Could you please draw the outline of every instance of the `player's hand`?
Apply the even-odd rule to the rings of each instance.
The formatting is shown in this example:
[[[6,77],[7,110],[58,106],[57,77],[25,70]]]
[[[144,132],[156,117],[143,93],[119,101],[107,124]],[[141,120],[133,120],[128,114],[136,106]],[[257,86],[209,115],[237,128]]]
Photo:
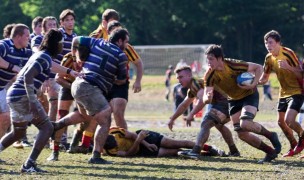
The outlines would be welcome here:
[[[148,144],[146,148],[150,151],[157,151],[158,149],[158,147],[154,144]]]
[[[132,88],[134,93],[137,93],[141,91],[141,83],[136,81],[135,81]]]
[[[191,127],[191,123],[193,120],[193,116],[187,116],[186,121],[186,125],[187,127]]]
[[[140,130],[142,131],[138,134],[137,139],[137,140],[141,142],[143,140],[148,136],[149,136],[149,131],[147,130]]]
[[[279,68],[283,69],[290,70],[290,66],[291,67],[288,63],[287,61],[283,60],[278,60],[278,64]]]
[[[174,121],[171,117],[170,120],[168,123],[168,128],[171,130],[169,131],[173,131],[173,129]]]

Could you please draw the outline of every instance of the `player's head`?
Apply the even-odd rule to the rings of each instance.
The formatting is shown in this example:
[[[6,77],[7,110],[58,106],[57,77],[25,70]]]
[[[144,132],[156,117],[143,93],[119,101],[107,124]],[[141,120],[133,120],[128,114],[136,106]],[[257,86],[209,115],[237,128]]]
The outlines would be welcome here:
[[[213,44],[215,45],[210,45],[205,52],[206,56],[207,56],[208,66],[212,68],[215,68],[219,62],[220,61],[224,59],[224,55],[222,47],[219,45],[217,45]]]
[[[42,31],[42,24],[43,18],[40,16],[35,17],[32,21],[32,29],[33,31],[36,35],[40,35]]]
[[[122,26],[120,22],[116,20],[112,20],[114,21],[109,22],[107,26],[107,33],[110,34],[113,30],[117,28],[122,27]]]
[[[12,29],[10,36],[11,40],[12,38],[14,42],[14,45],[18,48],[24,48],[28,46],[28,43],[30,38],[30,34],[29,27],[23,24],[16,24]]]
[[[59,30],[55,29],[50,29],[45,35],[39,48],[39,50],[45,50],[50,53],[50,54],[52,57],[56,57],[57,55],[58,54],[62,52],[63,46],[63,38],[62,34]]]
[[[42,34],[46,34],[50,29],[54,28],[58,28],[58,22],[56,18],[52,16],[48,16],[44,18],[42,22]]]
[[[267,32],[264,37],[264,40],[265,46],[269,53],[277,54],[279,51],[279,49],[281,45],[281,38],[280,34],[276,31],[274,30],[270,30],[272,31]]]
[[[16,24],[14,23],[10,24],[8,24],[4,27],[3,32],[3,37],[6,38],[10,38],[11,32],[13,28]]]
[[[129,41],[129,35],[128,31],[124,28],[117,28],[113,30],[109,36],[109,42],[110,42],[116,45],[122,50],[124,50],[126,48]]]
[[[107,29],[107,24],[113,20],[115,20],[119,21],[120,17],[118,12],[116,10],[112,9],[107,9],[103,12],[102,17],[102,22],[101,22],[103,27]]]
[[[176,69],[175,70],[174,72],[176,73],[176,77],[181,85],[184,87],[189,87],[191,85],[192,75],[192,71],[190,66],[181,66]]]
[[[117,143],[114,136],[112,135],[108,135],[108,136],[104,145],[104,149],[107,150],[113,149],[113,148],[117,147]]]
[[[60,26],[66,29],[67,30],[73,30],[74,28],[76,16],[73,10],[70,9],[66,9],[62,11],[59,17],[60,21]]]

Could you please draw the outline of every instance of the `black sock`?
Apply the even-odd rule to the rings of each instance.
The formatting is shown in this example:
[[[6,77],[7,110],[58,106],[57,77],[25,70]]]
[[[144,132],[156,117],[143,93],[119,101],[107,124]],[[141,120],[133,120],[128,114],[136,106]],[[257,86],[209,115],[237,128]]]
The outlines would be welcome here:
[[[230,153],[234,154],[235,153],[239,152],[235,144],[229,146]]]
[[[93,154],[93,158],[100,158],[101,157],[101,153],[97,151],[94,151]]]

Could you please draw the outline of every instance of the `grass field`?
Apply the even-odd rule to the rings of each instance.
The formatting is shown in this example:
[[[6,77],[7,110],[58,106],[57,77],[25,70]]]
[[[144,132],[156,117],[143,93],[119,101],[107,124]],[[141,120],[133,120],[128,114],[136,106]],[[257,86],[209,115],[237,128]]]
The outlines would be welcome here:
[[[260,159],[264,157],[264,153],[253,148],[243,142],[236,137],[236,133],[233,132],[233,136],[242,156],[237,158],[227,157],[203,157],[199,160],[190,160],[178,158],[124,158],[104,157],[108,160],[113,161],[113,165],[91,165],[86,162],[91,155],[72,155],[64,152],[60,153],[60,161],[54,162],[47,162],[46,159],[52,150],[44,149],[38,160],[39,166],[49,172],[45,174],[37,174],[27,175],[19,173],[20,167],[30,152],[30,148],[26,148],[22,150],[15,149],[11,147],[0,153],[0,159],[7,161],[4,163],[0,163],[0,179],[304,179],[303,170],[303,162],[296,157],[288,158],[282,158],[281,156],[274,162],[261,165],[256,163]],[[181,119],[178,119],[174,128],[174,132],[170,132],[167,127],[168,120],[173,110],[173,102],[166,102],[164,99],[164,79],[160,76],[145,76],[143,79],[143,89],[141,93],[137,94],[130,92],[129,103],[127,109],[126,116],[130,130],[135,130],[143,128],[157,131],[173,138],[195,140],[200,124],[199,119],[196,119],[191,128],[185,127]],[[286,139],[276,123],[276,100],[272,101],[260,101],[260,111],[255,120],[264,125],[271,130],[278,132],[283,148],[282,152],[286,153],[289,147]],[[216,129],[212,129],[208,144],[215,145],[227,152],[229,149]],[[28,130],[30,141],[37,131],[34,127],[30,127]],[[273,89],[273,93],[276,97],[278,89]],[[227,126],[232,129],[231,122]],[[69,133],[75,128],[71,127]],[[265,143],[269,143],[265,138]]]

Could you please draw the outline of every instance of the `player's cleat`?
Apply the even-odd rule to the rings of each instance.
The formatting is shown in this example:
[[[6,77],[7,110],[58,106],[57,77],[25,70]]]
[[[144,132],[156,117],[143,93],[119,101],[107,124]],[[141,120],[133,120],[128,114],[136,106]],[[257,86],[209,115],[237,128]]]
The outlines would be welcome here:
[[[95,158],[91,157],[88,161],[88,163],[93,164],[112,164],[112,162],[108,161],[104,160],[106,159],[100,158]]]
[[[59,151],[52,151],[51,155],[46,159],[49,161],[58,161],[59,159]]]
[[[239,151],[235,151],[237,152],[232,152],[234,153],[230,152],[229,151],[228,156],[233,157],[240,157],[241,155]]]
[[[68,143],[61,143],[59,146],[60,151],[65,152],[68,150],[69,150],[70,144]]]
[[[281,156],[284,157],[291,157],[295,155],[294,151],[295,150],[291,149],[286,153]]]
[[[17,141],[13,143],[13,147],[17,149],[23,149],[24,147],[20,141]]]
[[[196,153],[191,150],[187,150],[185,151],[180,151],[178,152],[178,156],[185,158],[192,159],[199,159],[200,155],[199,153]]]
[[[21,173],[44,173],[48,172],[37,167],[37,164],[32,162],[30,165],[26,166],[23,164],[21,168]]]
[[[22,140],[22,145],[25,147],[32,147],[32,144],[29,142],[25,140],[23,142]]]
[[[212,157],[213,156],[218,156],[223,157],[227,156],[225,153],[225,151],[221,150],[214,146],[210,146],[212,147],[209,151]]]
[[[272,132],[272,136],[270,140],[272,144],[275,149],[275,150],[278,155],[281,151],[281,149],[282,147],[277,134],[276,132]]]
[[[71,154],[75,154],[79,153],[86,154],[89,152],[89,148],[87,148],[83,146],[71,146],[67,152]]]
[[[258,161],[258,164],[263,164],[265,162],[270,162],[276,158],[277,158],[277,154],[275,153],[271,154],[266,154],[266,155],[263,159]]]
[[[0,163],[5,163],[5,161],[0,159]]]
[[[304,138],[300,140],[299,140],[298,144],[294,149],[294,154],[299,154],[304,148]]]

